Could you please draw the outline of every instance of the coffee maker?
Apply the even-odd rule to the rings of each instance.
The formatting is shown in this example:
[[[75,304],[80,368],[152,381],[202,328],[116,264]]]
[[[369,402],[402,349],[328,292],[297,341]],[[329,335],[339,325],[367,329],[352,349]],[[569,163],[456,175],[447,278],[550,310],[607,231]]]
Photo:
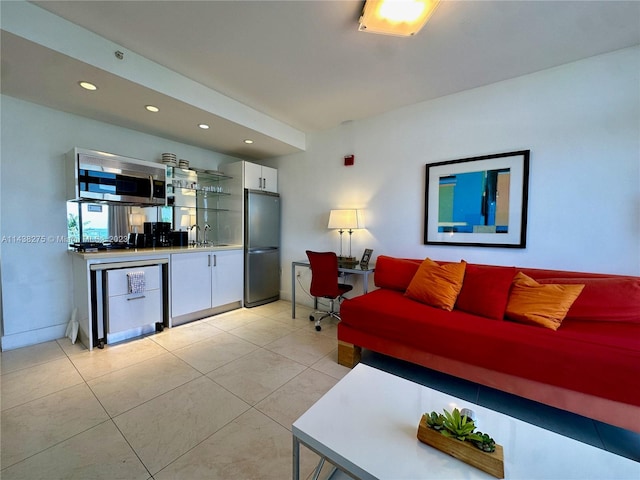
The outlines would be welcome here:
[[[171,222],[144,222],[145,246],[149,248],[162,247],[168,247],[172,245],[171,232]]]

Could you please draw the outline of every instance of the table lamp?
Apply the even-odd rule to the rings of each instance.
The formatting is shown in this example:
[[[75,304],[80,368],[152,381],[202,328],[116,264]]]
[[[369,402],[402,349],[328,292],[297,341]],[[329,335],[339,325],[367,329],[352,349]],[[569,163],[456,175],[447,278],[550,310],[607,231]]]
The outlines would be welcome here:
[[[355,261],[351,251],[351,242],[352,234],[354,229],[364,228],[364,216],[362,210],[350,209],[342,209],[338,210],[331,210],[329,219],[328,228],[331,229],[338,229],[340,236],[340,251],[339,260]],[[349,253],[348,257],[343,257],[343,251],[342,244],[344,230],[348,230],[349,235]]]
[[[190,219],[190,215],[188,214],[184,215],[184,213],[181,217],[180,223],[180,227],[186,231],[188,231],[191,226]]]
[[[129,216],[129,220],[130,226],[134,228],[134,232],[132,233],[138,233],[138,227],[143,225],[144,224],[145,216],[141,214],[130,214]]]

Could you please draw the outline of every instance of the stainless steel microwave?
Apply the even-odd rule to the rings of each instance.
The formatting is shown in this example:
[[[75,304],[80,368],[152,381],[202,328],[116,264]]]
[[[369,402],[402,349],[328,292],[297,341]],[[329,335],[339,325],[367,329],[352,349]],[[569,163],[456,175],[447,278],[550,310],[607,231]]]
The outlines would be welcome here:
[[[88,201],[152,206],[165,205],[165,197],[166,169],[165,165],[106,153],[75,148],[69,155],[67,169],[68,199],[76,201]]]

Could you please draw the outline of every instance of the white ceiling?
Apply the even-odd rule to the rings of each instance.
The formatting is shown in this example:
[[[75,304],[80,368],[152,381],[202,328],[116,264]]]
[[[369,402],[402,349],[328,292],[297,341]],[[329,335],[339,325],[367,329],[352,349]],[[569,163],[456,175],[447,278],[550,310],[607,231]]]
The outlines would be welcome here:
[[[361,119],[408,105],[545,69],[594,55],[640,44],[640,1],[443,1],[422,31],[414,37],[402,38],[376,35],[356,31],[363,1],[235,1],[38,1],[33,3],[122,47],[125,55],[131,51],[305,133],[333,128],[344,121]],[[140,85],[15,35],[2,31],[2,93],[112,123],[242,157],[264,158],[299,151],[299,147],[235,120],[218,117],[211,108],[200,108],[162,94],[151,86]],[[75,90],[74,84],[90,72],[97,83],[111,86],[90,97]],[[142,98],[143,104],[158,102],[164,116],[149,114],[139,107]],[[192,127],[206,117],[213,127],[206,134]],[[240,140],[251,136],[256,142],[246,147]]]

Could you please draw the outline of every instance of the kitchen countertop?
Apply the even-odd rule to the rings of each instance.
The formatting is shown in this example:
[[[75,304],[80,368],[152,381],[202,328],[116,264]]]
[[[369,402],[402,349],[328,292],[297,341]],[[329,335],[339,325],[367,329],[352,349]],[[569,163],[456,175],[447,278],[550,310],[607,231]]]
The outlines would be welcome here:
[[[240,244],[234,245],[212,245],[200,246],[169,247],[147,248],[114,249],[112,250],[100,250],[96,252],[80,252],[70,251],[70,253],[85,260],[100,259],[112,259],[127,257],[135,257],[153,255],[165,255],[181,253],[216,251],[231,250],[240,250],[244,247]]]

